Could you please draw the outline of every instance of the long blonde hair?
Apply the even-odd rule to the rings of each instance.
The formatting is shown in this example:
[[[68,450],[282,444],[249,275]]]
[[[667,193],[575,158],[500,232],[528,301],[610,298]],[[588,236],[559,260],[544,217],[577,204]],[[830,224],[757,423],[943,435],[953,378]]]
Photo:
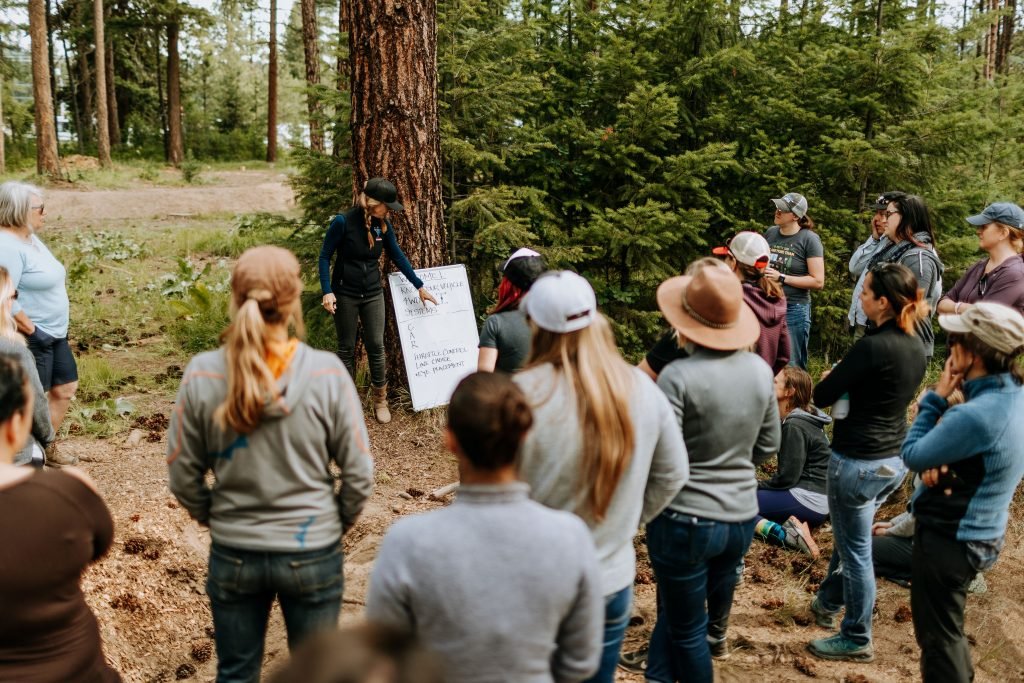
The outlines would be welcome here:
[[[0,266],[0,338],[6,339],[24,344],[25,340],[18,332],[12,313],[15,290],[13,283],[6,268]]]
[[[222,429],[229,428],[241,434],[249,434],[259,426],[267,399],[277,397],[276,380],[267,363],[268,325],[293,325],[298,336],[305,335],[299,294],[302,290],[298,262],[292,253],[279,247],[258,247],[249,250],[241,256],[232,275],[231,323],[222,335],[227,363],[227,397],[214,413],[214,418]]]
[[[603,520],[620,480],[631,460],[635,441],[631,412],[631,398],[634,387],[634,372],[622,358],[616,348],[610,325],[603,315],[597,315],[592,324],[581,330],[563,334],[546,331],[535,326],[527,368],[547,363],[565,375],[575,395],[583,441],[580,471],[581,487],[586,492],[585,513],[597,523]]]
[[[375,241],[371,229],[372,217],[370,209],[383,203],[368,196],[364,193],[360,193],[357,199],[357,204],[363,209],[365,228],[369,247],[372,251]],[[388,225],[385,219],[380,219],[382,233],[386,233],[388,229]]]

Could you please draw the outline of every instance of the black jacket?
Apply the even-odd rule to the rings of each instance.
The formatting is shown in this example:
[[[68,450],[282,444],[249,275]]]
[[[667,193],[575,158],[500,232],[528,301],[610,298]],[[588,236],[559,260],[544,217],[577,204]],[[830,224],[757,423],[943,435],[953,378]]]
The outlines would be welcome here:
[[[890,320],[858,341],[827,377],[819,382],[814,390],[814,403],[820,406],[831,406],[845,393],[849,393],[850,413],[845,419],[837,420],[833,432],[832,450],[848,457],[872,460],[898,456],[907,428],[907,408],[916,395],[927,368],[921,342],[917,336],[904,334],[894,320]]]

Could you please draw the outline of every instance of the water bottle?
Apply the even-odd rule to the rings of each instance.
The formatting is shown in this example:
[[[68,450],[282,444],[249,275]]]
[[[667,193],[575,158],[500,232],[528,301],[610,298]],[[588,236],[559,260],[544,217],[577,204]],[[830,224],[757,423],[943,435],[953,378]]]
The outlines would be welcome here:
[[[845,419],[848,415],[850,410],[850,402],[848,393],[844,393],[831,407],[831,417],[835,420]],[[833,370],[838,363],[832,365]]]

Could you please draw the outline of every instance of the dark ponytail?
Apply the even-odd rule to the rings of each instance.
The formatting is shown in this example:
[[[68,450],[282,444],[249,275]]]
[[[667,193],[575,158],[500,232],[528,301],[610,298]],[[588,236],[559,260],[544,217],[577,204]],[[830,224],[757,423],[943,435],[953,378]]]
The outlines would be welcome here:
[[[521,441],[533,423],[532,411],[523,393],[506,373],[475,372],[460,381],[453,394],[448,408],[448,427],[454,435],[463,453],[476,468],[490,471],[514,464]]]
[[[784,291],[781,285],[777,281],[769,279],[765,277],[763,271],[757,268],[735,261],[739,273],[744,281],[756,285],[767,297],[775,299],[780,299],[784,297]]]
[[[26,373],[17,357],[8,353],[0,353],[0,424],[6,423],[12,416],[26,409],[29,403],[30,391]]]
[[[806,229],[814,231],[815,227],[815,223],[812,218],[808,214],[798,218],[797,222],[801,229]]]
[[[923,290],[919,287],[915,276],[909,268],[897,263],[879,263],[870,270],[870,288],[876,299],[884,296],[889,301],[899,327],[908,335],[915,335],[917,322],[926,318],[931,310],[924,298]]]

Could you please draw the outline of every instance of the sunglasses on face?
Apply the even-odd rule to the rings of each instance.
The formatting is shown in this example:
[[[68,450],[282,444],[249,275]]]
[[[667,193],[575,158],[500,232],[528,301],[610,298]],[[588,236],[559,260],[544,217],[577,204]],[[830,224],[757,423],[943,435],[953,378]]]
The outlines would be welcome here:
[[[899,215],[901,211],[895,210],[886,210],[884,213],[885,218],[887,219],[894,215]]]

